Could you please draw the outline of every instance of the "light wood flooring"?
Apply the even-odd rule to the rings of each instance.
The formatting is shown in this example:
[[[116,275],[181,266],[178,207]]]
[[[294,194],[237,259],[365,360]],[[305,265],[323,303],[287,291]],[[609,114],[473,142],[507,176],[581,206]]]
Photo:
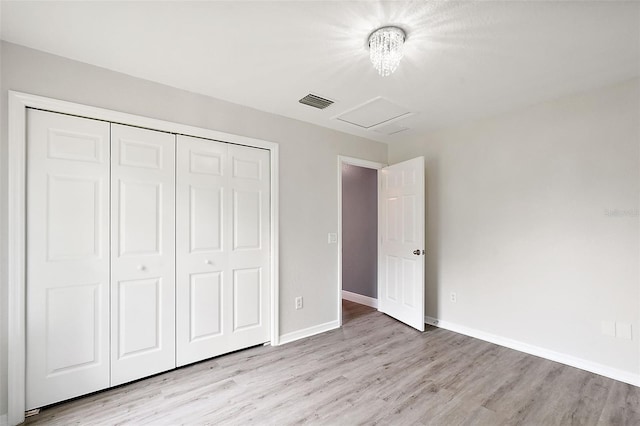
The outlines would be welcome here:
[[[343,305],[343,328],[278,347],[257,347],[223,356],[126,385],[44,409],[39,415],[27,419],[27,424],[89,424],[93,425],[132,424],[213,424],[250,425],[326,424],[331,425],[380,424],[407,425],[418,424],[451,425],[640,425],[640,388],[441,329],[430,328],[420,333],[368,307],[345,301]]]

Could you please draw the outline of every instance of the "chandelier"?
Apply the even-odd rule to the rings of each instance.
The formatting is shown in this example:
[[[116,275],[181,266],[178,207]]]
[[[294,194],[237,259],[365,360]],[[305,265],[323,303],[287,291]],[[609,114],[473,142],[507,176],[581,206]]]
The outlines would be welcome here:
[[[396,70],[403,55],[403,47],[406,35],[402,29],[392,26],[387,26],[375,30],[369,37],[370,59],[373,65],[381,76],[387,76],[391,74]]]

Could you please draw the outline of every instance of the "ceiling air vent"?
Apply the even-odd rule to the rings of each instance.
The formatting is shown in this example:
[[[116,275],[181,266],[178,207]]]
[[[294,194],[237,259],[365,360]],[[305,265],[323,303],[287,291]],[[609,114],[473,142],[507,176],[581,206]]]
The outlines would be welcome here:
[[[312,94],[309,94],[299,100],[300,103],[314,107],[320,109],[324,109],[335,102]]]

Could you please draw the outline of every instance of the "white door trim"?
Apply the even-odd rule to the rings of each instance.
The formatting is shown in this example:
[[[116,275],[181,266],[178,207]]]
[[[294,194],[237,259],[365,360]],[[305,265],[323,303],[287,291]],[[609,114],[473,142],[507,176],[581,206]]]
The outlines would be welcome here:
[[[361,167],[379,170],[388,165],[385,164],[351,157],[338,155],[338,160],[337,175],[338,189],[337,191],[338,197],[338,276],[336,294],[336,298],[338,318],[337,319],[339,325],[342,326],[342,296],[343,292],[342,287],[342,165],[345,164],[353,165]],[[378,245],[380,244],[378,240]]]
[[[15,425],[24,422],[25,400],[25,355],[26,351],[25,314],[25,270],[26,260],[25,256],[26,170],[26,111],[28,107],[140,127],[215,140],[270,150],[271,174],[271,328],[271,345],[279,345],[279,249],[278,234],[279,230],[278,209],[278,170],[279,147],[277,143],[125,113],[13,91],[8,91],[8,100],[8,271],[8,425]]]

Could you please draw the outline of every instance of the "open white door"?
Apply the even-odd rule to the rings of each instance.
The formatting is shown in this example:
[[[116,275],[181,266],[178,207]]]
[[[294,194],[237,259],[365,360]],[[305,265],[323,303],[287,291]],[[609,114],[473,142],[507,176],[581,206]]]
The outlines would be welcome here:
[[[378,174],[379,184],[378,231],[380,239],[378,265],[378,302],[380,311],[419,330],[424,332],[424,227],[425,223],[424,194],[424,157],[419,157],[381,169]]]

